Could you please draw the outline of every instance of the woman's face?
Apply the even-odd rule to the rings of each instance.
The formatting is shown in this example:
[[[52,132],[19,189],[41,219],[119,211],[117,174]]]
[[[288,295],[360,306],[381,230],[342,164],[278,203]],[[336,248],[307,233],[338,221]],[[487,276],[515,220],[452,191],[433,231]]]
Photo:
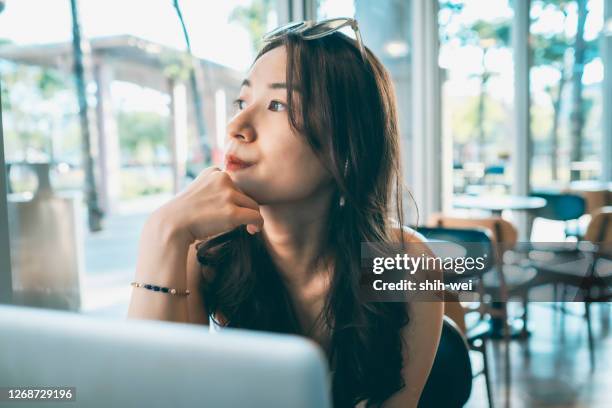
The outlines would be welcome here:
[[[331,177],[314,153],[303,136],[294,132],[290,127],[287,106],[286,73],[286,47],[277,47],[260,57],[253,66],[242,86],[238,97],[235,102],[236,112],[228,125],[228,140],[226,144],[226,170],[239,188],[261,205],[267,205],[300,201],[320,192],[331,185]]]

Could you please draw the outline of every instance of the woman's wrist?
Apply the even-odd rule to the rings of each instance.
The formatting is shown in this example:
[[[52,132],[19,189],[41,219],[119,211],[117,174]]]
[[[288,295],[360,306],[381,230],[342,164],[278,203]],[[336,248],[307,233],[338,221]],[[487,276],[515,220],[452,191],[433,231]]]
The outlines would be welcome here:
[[[177,216],[180,212],[168,207],[163,206],[151,214],[145,225],[145,229],[143,232],[155,237],[163,247],[172,246],[178,246],[187,248],[195,241],[187,226],[183,225]]]
[[[137,281],[148,284],[183,289],[186,285],[186,261],[191,242],[188,235],[161,212],[155,212],[146,222],[142,232],[136,276]]]

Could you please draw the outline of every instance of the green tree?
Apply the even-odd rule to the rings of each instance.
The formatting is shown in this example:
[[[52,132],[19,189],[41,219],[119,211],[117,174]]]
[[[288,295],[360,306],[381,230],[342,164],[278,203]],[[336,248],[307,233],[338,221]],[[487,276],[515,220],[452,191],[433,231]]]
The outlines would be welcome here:
[[[475,42],[483,49],[481,63],[482,70],[479,76],[480,83],[480,87],[478,109],[478,142],[480,146],[484,146],[486,142],[485,126],[484,125],[485,115],[486,87],[490,79],[495,73],[488,70],[485,62],[488,54],[492,49],[505,47],[509,44],[510,26],[506,21],[493,23],[480,20],[466,29],[464,40],[467,42]],[[480,156],[479,161],[485,162],[484,149],[480,149]]]
[[[275,5],[275,0],[253,0],[249,6],[239,6],[234,9],[230,15],[229,20],[231,22],[236,22],[246,28],[251,36],[253,50],[256,52],[262,47],[262,38],[267,30],[267,23],[268,15],[273,9]]]
[[[486,64],[486,60],[489,53],[494,50],[504,48],[508,46],[510,41],[510,22],[504,20],[492,21],[478,20],[468,25],[462,25],[460,30],[452,35],[447,33],[442,28],[441,33],[441,41],[449,41],[451,38],[460,40],[462,46],[475,46],[482,50],[480,65],[481,63],[481,68],[480,72],[474,75],[479,81],[479,95],[478,102],[476,106],[476,113],[473,117],[477,141],[479,146],[479,161],[485,162],[485,151],[482,147],[487,143],[487,135],[485,123],[487,116],[487,85],[490,80],[496,73],[489,70]],[[440,3],[440,9],[450,12],[451,20],[461,14],[463,10],[463,5],[457,1],[444,1]]]
[[[178,0],[173,0],[173,5],[177,14],[177,16],[180,22],[186,45],[187,52],[189,56],[189,62],[186,66],[188,70],[189,82],[193,97],[197,131],[198,131],[198,138],[202,151],[205,163],[206,164],[210,163],[209,151],[207,148],[208,143],[206,133],[206,126],[203,112],[202,101],[198,85],[195,69],[195,62],[193,55],[189,36]]]
[[[551,174],[553,180],[558,180],[559,134],[559,128],[560,114],[562,107],[564,89],[570,75],[566,62],[568,51],[571,45],[571,40],[562,28],[559,32],[545,32],[532,35],[533,61],[534,66],[547,66],[556,70],[560,74],[556,86],[549,86],[545,89],[551,100],[553,109],[552,124],[550,132]],[[553,0],[540,0],[541,8],[551,8],[562,15],[563,28],[565,27],[569,15],[568,7],[573,1]]]
[[[597,44],[596,40],[584,41],[584,24],[586,20],[586,4],[577,5],[582,8],[582,20],[579,18],[576,38],[567,36],[565,30],[572,5],[577,2],[573,0],[540,0],[534,3],[544,9],[558,13],[562,16],[562,23],[558,31],[537,33],[532,35],[533,61],[534,66],[547,66],[559,72],[559,79],[556,85],[547,87],[546,91],[550,97],[553,108],[552,125],[550,132],[551,171],[552,179],[556,180],[559,176],[558,169],[560,113],[563,107],[563,93],[567,84],[572,80],[572,156],[571,160],[579,160],[582,156],[582,129],[584,125],[584,118],[589,107],[582,98],[582,80],[583,66],[593,60],[597,54]],[[580,48],[580,52],[576,54],[576,45]],[[582,41],[577,41],[578,37],[582,37]]]
[[[570,117],[571,139],[571,146],[570,161],[580,161],[582,158],[582,143],[585,113],[583,103],[582,90],[583,92],[582,80],[586,58],[586,53],[587,49],[584,37],[584,31],[586,22],[587,14],[586,0],[576,0],[578,11],[577,28],[573,46],[574,56],[572,83],[572,111]],[[571,172],[570,179],[573,180],[577,178],[576,172]]]
[[[117,117],[118,130],[120,137],[121,151],[132,159],[141,160],[138,153],[144,150],[152,152],[157,152],[163,149],[168,150],[168,129],[169,125],[167,119],[154,112],[120,112]]]
[[[55,112],[50,112],[49,107],[58,95],[69,89],[67,78],[57,71],[49,68],[28,66],[5,61],[1,63],[2,79],[2,109],[6,117],[5,138],[7,145],[7,157],[11,157],[15,160],[28,159],[28,152],[33,150],[46,153],[50,161],[54,161],[54,155],[55,149],[53,137],[57,125],[61,122]]]
[[[85,76],[83,59],[82,42],[79,19],[77,0],[70,0],[72,23],[72,43],[74,70],[78,102],[79,104],[79,114],[82,136],[83,166],[85,173],[85,194],[88,211],[88,223],[90,231],[94,232],[102,230],[103,211],[99,207],[94,168],[94,161],[91,150],[91,141],[90,126],[88,118],[88,104],[86,94]]]

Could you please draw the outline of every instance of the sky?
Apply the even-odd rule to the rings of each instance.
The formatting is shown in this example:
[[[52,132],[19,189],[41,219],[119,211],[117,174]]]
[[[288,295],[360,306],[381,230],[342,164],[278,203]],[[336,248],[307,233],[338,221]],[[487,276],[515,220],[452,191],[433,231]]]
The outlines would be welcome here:
[[[79,0],[81,22],[83,33],[89,37],[130,34],[152,41],[180,49],[186,49],[180,25],[172,4],[172,0]],[[181,5],[190,36],[193,50],[196,55],[243,71],[254,57],[249,34],[246,29],[235,23],[229,25],[228,18],[232,10],[237,6],[250,4],[251,0],[181,0]],[[7,38],[18,44],[25,44],[70,41],[71,35],[70,0],[7,0],[6,10],[0,15],[0,39]],[[276,24],[273,17],[270,24]]]
[[[86,36],[91,37],[125,34],[132,34],[149,40],[180,49],[186,48],[180,26],[172,5],[172,0],[79,0],[82,29]],[[251,40],[248,31],[236,23],[228,24],[228,17],[235,7],[250,4],[251,0],[181,0],[182,9],[191,38],[193,52],[199,56],[241,70],[246,69],[254,56],[251,47]],[[0,16],[0,38],[7,38],[19,44],[70,41],[71,35],[70,0],[7,0],[6,10]],[[512,13],[507,0],[471,0],[465,2],[465,7],[456,23],[468,23],[478,20],[512,19]],[[603,0],[591,0],[585,36],[587,40],[596,37],[601,30],[603,22]],[[353,0],[320,0],[319,17],[354,12]],[[459,69],[471,72],[478,72],[477,50],[462,50],[466,55],[457,55],[457,49],[451,49],[453,56],[441,55],[441,65],[450,64],[447,59],[467,62]],[[531,28],[534,32],[553,31],[562,26],[557,15],[534,9],[531,15],[538,14],[539,23]],[[585,82],[596,82],[603,73],[600,67],[588,67],[585,76]],[[511,56],[498,55],[490,58],[492,64],[503,70]],[[576,12],[570,14],[566,27],[567,35],[574,34]],[[276,25],[275,16],[271,16],[270,26]],[[454,27],[447,27],[451,33]]]
[[[178,49],[186,48],[181,26],[171,0],[78,0],[82,34],[88,38],[129,34]],[[229,23],[229,15],[237,6],[248,6],[252,0],[179,0],[190,38],[192,50],[196,56],[219,63],[240,71],[246,71],[254,58],[249,32],[237,23]],[[69,0],[7,0],[6,8],[0,15],[0,39],[8,39],[17,44],[33,44],[71,41],[72,23]],[[168,96],[162,93],[125,82],[115,81],[112,86],[112,95],[116,105],[124,111],[150,111],[168,115]],[[277,15],[269,15],[268,20],[269,29],[277,25]]]
[[[180,25],[172,4],[172,0],[79,0],[82,29],[85,35],[89,37],[129,34],[183,50],[185,46]],[[181,0],[182,9],[191,38],[193,52],[198,56],[243,71],[247,69],[254,56],[248,31],[238,24],[228,22],[229,15],[235,7],[249,5],[252,0]],[[71,35],[70,0],[7,0],[6,10],[0,15],[0,39],[7,38],[18,44],[70,41]],[[479,72],[482,50],[477,47],[461,47],[451,42],[442,46],[439,61],[442,68],[453,68],[448,71],[450,80],[465,81],[466,77]],[[459,18],[453,18],[454,25],[444,27],[450,34],[462,24],[468,24],[480,19],[491,21],[512,18],[512,12],[507,0],[468,0]],[[511,102],[513,93],[512,82],[512,54],[509,48],[490,51],[485,62],[488,69],[499,74],[490,82],[490,90]],[[532,26],[532,32],[540,32],[565,30],[568,35],[573,35],[575,28],[576,12],[571,12],[564,27],[559,20],[559,16],[533,6],[532,17],[538,17],[538,23]],[[596,38],[603,26],[603,0],[590,0],[585,36],[587,40]],[[318,18],[354,14],[353,0],[319,0]],[[557,82],[558,72],[543,66],[532,70],[533,85],[540,89]],[[586,85],[596,83],[603,79],[603,67],[599,59],[586,66],[583,81]],[[471,86],[464,86],[463,90],[456,88],[459,92],[477,93],[477,81]],[[268,19],[268,29],[277,25],[278,17],[272,14]],[[442,14],[440,21],[445,21]]]

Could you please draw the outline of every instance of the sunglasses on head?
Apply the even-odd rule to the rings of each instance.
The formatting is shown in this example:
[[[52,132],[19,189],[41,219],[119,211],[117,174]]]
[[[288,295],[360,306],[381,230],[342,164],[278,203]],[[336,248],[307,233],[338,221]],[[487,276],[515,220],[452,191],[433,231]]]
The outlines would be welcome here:
[[[357,21],[351,18],[334,18],[318,22],[310,21],[292,22],[266,33],[263,37],[263,42],[270,42],[290,34],[296,34],[305,40],[311,40],[321,38],[331,34],[345,27],[349,26],[353,29],[363,61],[366,62],[366,53],[360,33]]]

